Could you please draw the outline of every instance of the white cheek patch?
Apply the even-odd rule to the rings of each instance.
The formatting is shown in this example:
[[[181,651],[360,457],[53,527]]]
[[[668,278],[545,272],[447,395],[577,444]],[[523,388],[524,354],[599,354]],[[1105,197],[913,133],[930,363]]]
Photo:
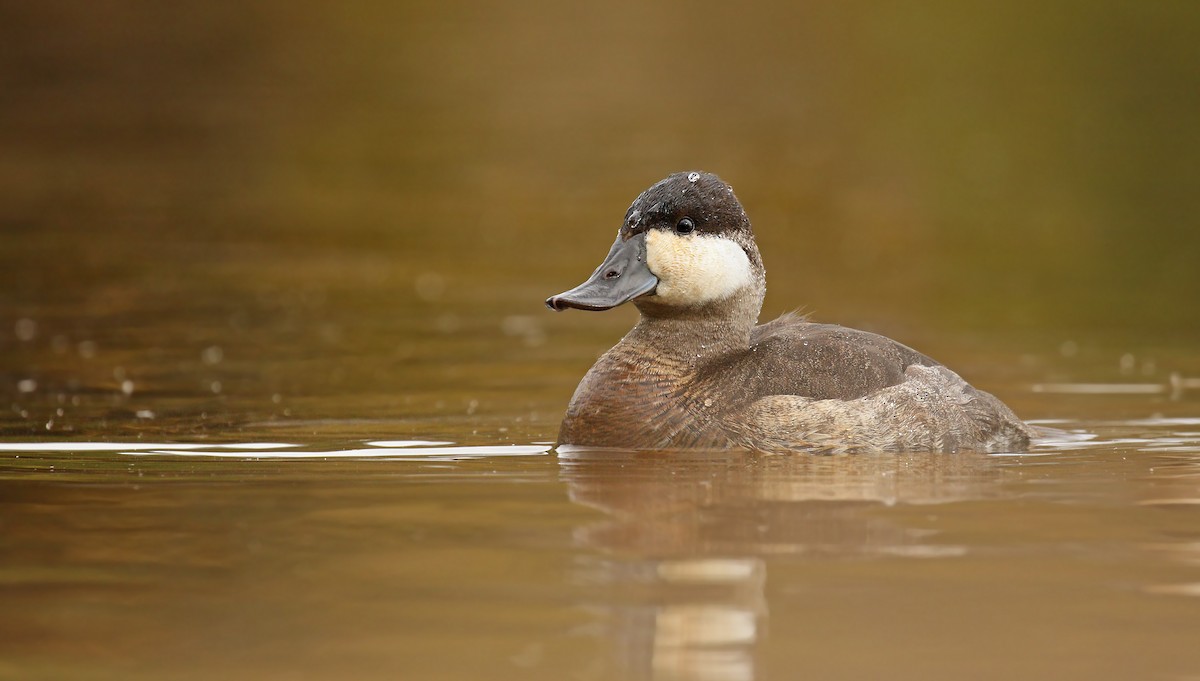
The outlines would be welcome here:
[[[680,236],[670,232],[655,229],[647,232],[646,244],[648,268],[659,280],[655,293],[655,299],[666,304],[683,305],[697,305],[726,298],[739,289],[750,284],[752,279],[750,263],[746,254],[738,244],[725,238],[699,234]]]

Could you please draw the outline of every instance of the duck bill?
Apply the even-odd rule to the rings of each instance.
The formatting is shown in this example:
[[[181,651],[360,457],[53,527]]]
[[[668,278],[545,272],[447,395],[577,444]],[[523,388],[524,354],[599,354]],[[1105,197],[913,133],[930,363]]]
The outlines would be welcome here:
[[[659,281],[646,265],[646,234],[642,233],[625,240],[619,236],[604,261],[587,280],[575,288],[546,299],[546,305],[557,312],[571,308],[597,311],[610,309],[643,295],[653,293]]]

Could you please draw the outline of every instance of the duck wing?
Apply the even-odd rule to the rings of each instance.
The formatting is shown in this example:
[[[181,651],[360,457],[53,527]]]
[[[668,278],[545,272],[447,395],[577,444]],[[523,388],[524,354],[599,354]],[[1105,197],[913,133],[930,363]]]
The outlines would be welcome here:
[[[934,360],[902,344],[880,335],[830,324],[809,323],[802,317],[788,314],[754,329],[749,350],[724,359],[702,373],[720,381],[727,388],[732,384],[745,402],[772,395],[792,395],[820,400],[828,399],[851,400],[867,396],[906,381],[905,370],[912,365],[939,366]]]

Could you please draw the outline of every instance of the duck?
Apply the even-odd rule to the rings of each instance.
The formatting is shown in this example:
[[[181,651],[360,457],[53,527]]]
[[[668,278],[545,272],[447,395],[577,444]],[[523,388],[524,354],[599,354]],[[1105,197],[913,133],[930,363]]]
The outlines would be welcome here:
[[[1029,447],[1034,431],[996,397],[972,386],[944,365],[890,338],[789,313],[761,325],[758,321],[766,289],[766,273],[749,217],[729,184],[710,172],[691,171],[672,174],[643,191],[629,207],[608,255],[584,283],[545,300],[550,310],[604,311],[631,301],[640,313],[636,325],[586,372],[570,400],[559,431],[558,445],[646,450],[703,449],[745,449],[773,453],[1021,451]]]

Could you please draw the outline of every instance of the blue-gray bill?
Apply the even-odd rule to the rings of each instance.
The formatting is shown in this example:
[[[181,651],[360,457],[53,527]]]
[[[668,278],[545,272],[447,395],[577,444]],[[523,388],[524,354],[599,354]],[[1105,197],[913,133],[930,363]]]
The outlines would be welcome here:
[[[603,262],[586,281],[572,289],[546,299],[546,305],[557,312],[571,308],[596,311],[607,310],[654,291],[659,281],[649,269],[646,262],[646,233],[641,233],[624,240],[619,235]]]

